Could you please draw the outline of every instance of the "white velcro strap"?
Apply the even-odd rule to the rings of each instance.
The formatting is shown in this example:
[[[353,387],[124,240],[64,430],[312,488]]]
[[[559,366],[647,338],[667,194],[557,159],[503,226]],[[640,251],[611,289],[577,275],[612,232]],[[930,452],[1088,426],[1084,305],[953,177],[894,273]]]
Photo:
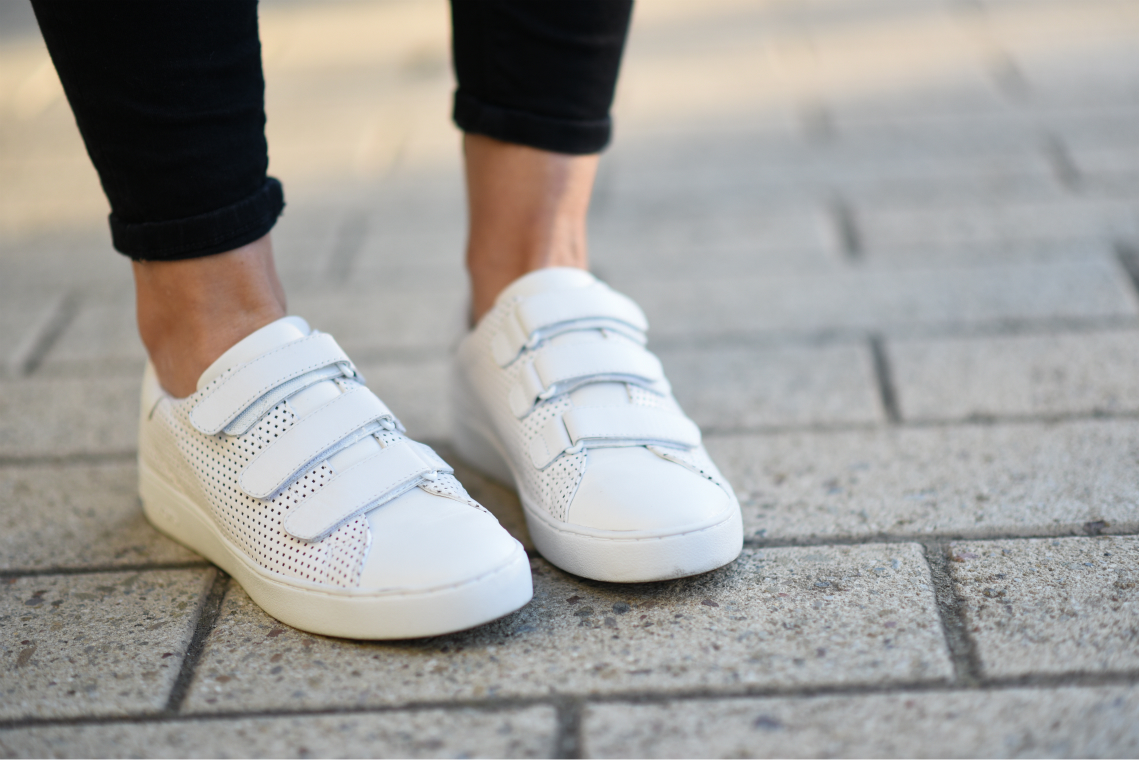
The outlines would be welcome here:
[[[531,441],[530,453],[533,464],[539,469],[545,469],[561,454],[581,444],[587,446],[615,446],[660,445],[693,448],[701,443],[700,429],[689,419],[676,413],[656,408],[630,405],[614,407],[585,407],[572,409],[560,417],[552,417]]]
[[[492,340],[492,353],[500,366],[506,366],[516,358],[522,348],[542,337],[542,333],[552,332],[563,326],[579,322],[594,323],[600,328],[607,323],[629,329],[636,333],[645,333],[648,328],[647,319],[638,305],[628,297],[604,287],[594,287],[534,295],[521,299],[505,318],[499,331]]]
[[[548,345],[537,352],[532,360],[520,367],[519,380],[512,389],[509,398],[512,411],[520,418],[527,415],[538,400],[562,393],[589,382],[629,382],[648,387],[664,383],[664,373],[659,359],[638,345],[618,339],[563,345]],[[658,388],[662,393],[667,392],[666,387]]]
[[[440,471],[451,472],[451,468],[447,467],[430,448],[409,440],[402,440],[392,444],[338,474],[315,493],[308,496],[287,516],[283,524],[285,531],[296,538],[307,541],[316,541],[326,536],[347,521],[368,510],[394,499],[422,482],[425,475]]]
[[[357,386],[317,408],[287,430],[254,457],[239,477],[239,484],[244,492],[256,498],[267,498],[287,483],[316,458],[372,422],[393,415],[384,403],[365,387]]]
[[[351,367],[351,362],[330,334],[314,333],[306,337],[282,346],[238,367],[220,378],[219,382],[196,404],[190,415],[190,420],[196,429],[207,435],[214,435],[221,431],[265,394],[288,381],[322,367],[339,364]]]
[[[246,409],[224,428],[225,434],[236,436],[244,435],[270,410],[285,399],[317,383],[344,375],[341,367],[333,365],[317,369],[281,384],[262,396]]]

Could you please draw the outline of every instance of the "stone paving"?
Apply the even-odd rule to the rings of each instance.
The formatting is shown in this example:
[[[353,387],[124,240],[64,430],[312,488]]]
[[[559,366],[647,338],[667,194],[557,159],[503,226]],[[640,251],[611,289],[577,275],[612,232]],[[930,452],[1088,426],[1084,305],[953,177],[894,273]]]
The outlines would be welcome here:
[[[373,643],[331,639],[291,630],[263,614],[228,577],[147,526],[135,495],[136,401],[143,356],[134,325],[128,263],[109,248],[106,206],[25,3],[6,3],[0,23],[0,723],[0,756],[1137,756],[1139,744],[1139,3],[1123,0],[644,0],[638,8],[616,106],[617,139],[602,164],[591,222],[595,272],[646,307],[653,346],[743,503],[747,543],[737,563],[705,576],[659,584],[608,585],[566,575],[532,552],[536,597],[524,610],[473,631],[425,640]],[[447,356],[464,327],[463,200],[456,132],[447,119],[451,85],[445,3],[393,2],[270,2],[261,6],[273,175],[283,179],[290,206],[273,235],[292,310],[336,336],[412,432],[448,457]],[[456,463],[459,478],[528,545],[513,490]]]

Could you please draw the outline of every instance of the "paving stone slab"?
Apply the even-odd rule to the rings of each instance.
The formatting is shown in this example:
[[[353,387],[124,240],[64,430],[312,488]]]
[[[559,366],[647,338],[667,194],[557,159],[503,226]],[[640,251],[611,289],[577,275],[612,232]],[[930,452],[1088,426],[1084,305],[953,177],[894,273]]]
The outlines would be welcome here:
[[[140,376],[115,375],[106,377],[33,377],[0,383],[0,458],[57,457],[94,454],[120,454],[135,451],[137,444],[137,435]]]
[[[665,349],[658,351],[676,395],[688,415],[705,429],[734,430],[760,427],[823,424],[870,424],[884,421],[868,345],[758,347],[718,346],[689,349]]]
[[[838,268],[827,273],[750,275],[742,274],[733,278],[690,278],[681,286],[669,279],[656,280],[649,275],[625,277],[615,273],[610,283],[640,302],[652,325],[651,338],[696,338],[728,334],[797,333],[847,333],[879,329],[897,334],[937,326],[983,326],[1035,320],[1091,319],[1135,316],[1139,311],[1130,283],[1115,261],[1104,258],[1084,261],[896,270],[876,267]]]
[[[434,352],[420,359],[356,363],[370,388],[384,401],[406,427],[410,436],[420,440],[449,440],[451,427],[449,380],[450,358],[440,352]]]
[[[1057,757],[1133,757],[1139,750],[1139,689],[1133,686],[1117,687],[982,691],[919,692],[826,697],[679,701],[662,704],[611,704],[587,706],[582,723],[585,757]]]
[[[303,204],[291,226],[284,226],[288,213],[274,231],[274,247],[287,284],[301,289],[317,284],[336,286],[344,283],[375,282],[377,294],[383,294],[395,284],[399,289],[426,285],[465,286],[466,274],[463,260],[466,238],[465,199],[453,190],[463,185],[459,171],[440,182],[390,181],[375,191],[356,193],[336,204],[317,194],[289,208]]]
[[[833,264],[841,255],[841,241],[837,239],[833,218],[824,203],[770,204],[726,194],[695,195],[680,187],[674,194],[646,199],[630,194],[619,199],[602,198],[602,205],[590,218],[591,260],[603,273],[618,270],[634,275],[648,268],[680,277],[692,274],[730,274],[742,271],[803,270]]]
[[[920,258],[927,260],[977,249],[999,251],[1043,243],[1063,243],[1073,245],[1094,241],[1107,243],[1119,237],[1132,237],[1139,234],[1139,210],[1131,200],[1100,198],[1071,198],[1052,202],[1006,202],[1002,204],[940,204],[925,206],[893,204],[854,204],[858,227],[870,256],[893,249],[920,251]]]
[[[722,197],[729,203],[746,197],[759,207],[789,203],[819,202],[837,195],[856,201],[941,202],[972,202],[1054,191],[1057,180],[1033,144],[1022,145],[1019,149],[983,155],[948,152],[829,150],[829,146],[763,144],[752,130],[700,129],[696,127],[671,138],[646,135],[629,136],[618,142],[606,160],[620,164],[609,186],[616,207],[618,199],[637,198],[639,202],[664,197],[697,199]]]
[[[444,349],[454,344],[466,329],[465,315],[468,304],[466,292],[459,288],[418,289],[412,290],[405,287],[384,287],[381,283],[372,288],[366,284],[332,288],[324,287],[317,291],[293,293],[289,297],[289,312],[302,316],[316,329],[332,334],[349,355],[376,351]]]
[[[998,262],[1011,263],[1044,264],[1067,262],[1082,262],[1092,259],[1110,260],[1114,254],[1114,244],[1105,236],[1098,239],[1074,240],[1024,240],[1001,243],[984,242],[970,245],[932,245],[928,247],[918,244],[911,247],[871,248],[866,246],[865,258],[876,265],[905,269],[926,266],[933,261],[965,266],[988,265]]]
[[[1082,175],[1082,184],[1091,190],[1113,195],[1132,196],[1139,194],[1139,168],[1117,163],[1110,156],[1102,161],[1094,157],[1087,160]],[[1098,168],[1095,164],[1101,164]]]
[[[30,291],[56,293],[72,289],[83,291],[90,287],[113,287],[130,286],[132,277],[129,260],[112,249],[106,211],[73,219],[52,229],[39,229],[16,235],[0,234],[0,292],[6,298],[16,295],[28,295]],[[72,116],[68,114],[76,140],[80,140]],[[92,172],[89,159],[84,155],[86,170]],[[57,183],[61,174],[54,174]],[[84,151],[80,143],[77,150]]]
[[[1132,413],[1139,410],[1139,330],[1117,330],[1111,331],[1042,335],[889,341],[888,352],[901,415],[906,420],[954,419],[1057,414],[1107,414]]]
[[[1047,673],[1125,671],[1139,669],[1139,537],[1102,536],[1098,537],[958,543],[951,546],[952,571],[955,585],[964,603],[966,623],[975,643],[984,673],[993,678]]]
[[[197,555],[159,533],[146,520],[139,505],[137,468],[133,462],[90,465],[2,467],[0,473],[0,570],[19,570],[152,563],[187,562],[201,559]]]
[[[1061,105],[1069,107],[1094,107],[1105,103],[1134,106],[1139,102],[1135,89],[1135,72],[1139,66],[1134,48],[1134,16],[1126,19],[1125,12],[1131,10],[1127,4],[1112,7],[1105,3],[1098,7],[1114,14],[1115,29],[1079,39],[1070,28],[1062,33],[1072,41],[1066,55],[1058,55],[1047,46],[1006,45],[1030,84],[1032,102],[1044,105]]]
[[[0,646],[0,719],[70,717],[89,715],[121,715],[162,709],[191,637],[200,603],[216,571],[204,569],[23,577],[0,580],[0,624],[5,632]]]
[[[733,565],[705,576],[662,583],[623,585],[588,582],[564,574],[538,559],[533,560],[535,600],[516,614],[466,633],[408,642],[366,643],[317,637],[282,626],[253,605],[241,589],[232,586],[204,652],[186,706],[193,711],[329,708],[338,706],[397,705],[415,701],[570,694],[595,694],[766,686],[943,681],[952,677],[926,563],[919,546],[898,544],[748,551]]]
[[[912,112],[904,115],[890,115],[868,109],[858,113],[849,112],[835,104],[826,105],[836,133],[836,143],[826,149],[854,153],[873,151],[888,153],[890,149],[928,155],[969,155],[977,157],[1010,150],[1030,152],[1048,135],[1059,137],[1072,148],[1091,146],[1126,146],[1135,144],[1133,125],[1139,115],[1134,107],[1119,103],[1105,102],[1087,106],[1067,107],[1030,102],[1011,108],[1006,105],[976,111],[963,109],[947,113]],[[1063,197],[1063,191],[1053,197]]]
[[[423,287],[426,283],[450,292],[465,293],[469,282],[464,262],[466,232],[463,226],[465,215],[460,211],[452,220],[426,219],[403,223],[407,230],[380,229],[371,233],[352,259],[352,280],[364,282],[374,282],[377,294],[382,295],[394,289]]]
[[[0,757],[42,757],[227,758],[260,757],[298,758],[411,757],[553,757],[557,727],[554,708],[538,706],[528,708],[495,710],[453,709],[322,715],[170,721],[147,723],[110,723],[90,725],[34,727],[0,731]]]
[[[22,375],[39,335],[50,325],[54,314],[58,309],[62,293],[38,293],[31,296],[5,293],[0,299],[0,377]]]
[[[296,201],[291,197],[286,209],[273,229],[272,237],[275,264],[288,293],[292,285],[310,284],[326,274],[329,258],[337,243],[350,211],[340,206],[331,207],[313,202]]]
[[[1139,429],[1132,420],[1101,420],[1053,424],[1029,423],[898,428],[857,431],[708,436],[706,443],[713,457],[742,500],[746,537],[778,541],[830,538],[868,538],[878,535],[980,536],[1018,534],[1084,534],[1089,524],[1107,523],[1111,530],[1139,530]]]
[[[146,361],[146,352],[140,339],[135,314],[134,297],[126,291],[119,298],[101,299],[88,299],[80,303],[77,313],[45,356],[42,365],[42,371],[54,373],[82,373],[115,371],[140,377]]]

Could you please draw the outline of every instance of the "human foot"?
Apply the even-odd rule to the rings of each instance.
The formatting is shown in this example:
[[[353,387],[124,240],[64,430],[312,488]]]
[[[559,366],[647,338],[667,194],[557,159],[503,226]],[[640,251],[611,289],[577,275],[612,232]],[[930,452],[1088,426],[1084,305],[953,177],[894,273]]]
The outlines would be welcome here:
[[[459,456],[492,475],[517,485],[535,547],[551,562],[572,573],[599,580],[623,582],[651,581],[703,573],[732,561],[742,548],[742,524],[738,499],[702,447],[699,429],[678,407],[656,357],[644,348],[645,319],[638,306],[578,268],[555,268],[530,273],[511,284],[457,350],[454,382],[454,439]]]
[[[160,530],[211,560],[235,578],[256,603],[282,622],[314,633],[364,639],[383,639],[438,635],[488,622],[523,606],[532,596],[530,569],[524,550],[486,510],[470,499],[449,468],[430,448],[406,438],[400,423],[368,388],[331,337],[309,329],[303,319],[288,316],[259,329],[222,354],[198,379],[196,391],[181,400],[164,392],[150,363],[144,376],[139,441],[140,492],[147,517]]]

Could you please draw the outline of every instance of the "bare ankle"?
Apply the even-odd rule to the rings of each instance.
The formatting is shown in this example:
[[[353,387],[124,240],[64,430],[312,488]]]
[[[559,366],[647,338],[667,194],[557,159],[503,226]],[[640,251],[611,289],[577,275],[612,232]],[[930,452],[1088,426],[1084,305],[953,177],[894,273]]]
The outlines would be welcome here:
[[[503,142],[484,136],[468,134],[463,138],[470,217],[467,263],[472,285],[472,317],[476,321],[491,308],[497,295],[514,280],[530,271],[551,266],[588,267],[586,217],[598,160],[597,155],[575,156],[558,154]]]
[[[167,262],[134,262],[139,331],[163,388],[176,397],[184,397],[194,392],[200,374],[229,348],[251,333],[285,315],[284,293],[275,271],[270,238],[266,237],[230,252],[199,258]]]

